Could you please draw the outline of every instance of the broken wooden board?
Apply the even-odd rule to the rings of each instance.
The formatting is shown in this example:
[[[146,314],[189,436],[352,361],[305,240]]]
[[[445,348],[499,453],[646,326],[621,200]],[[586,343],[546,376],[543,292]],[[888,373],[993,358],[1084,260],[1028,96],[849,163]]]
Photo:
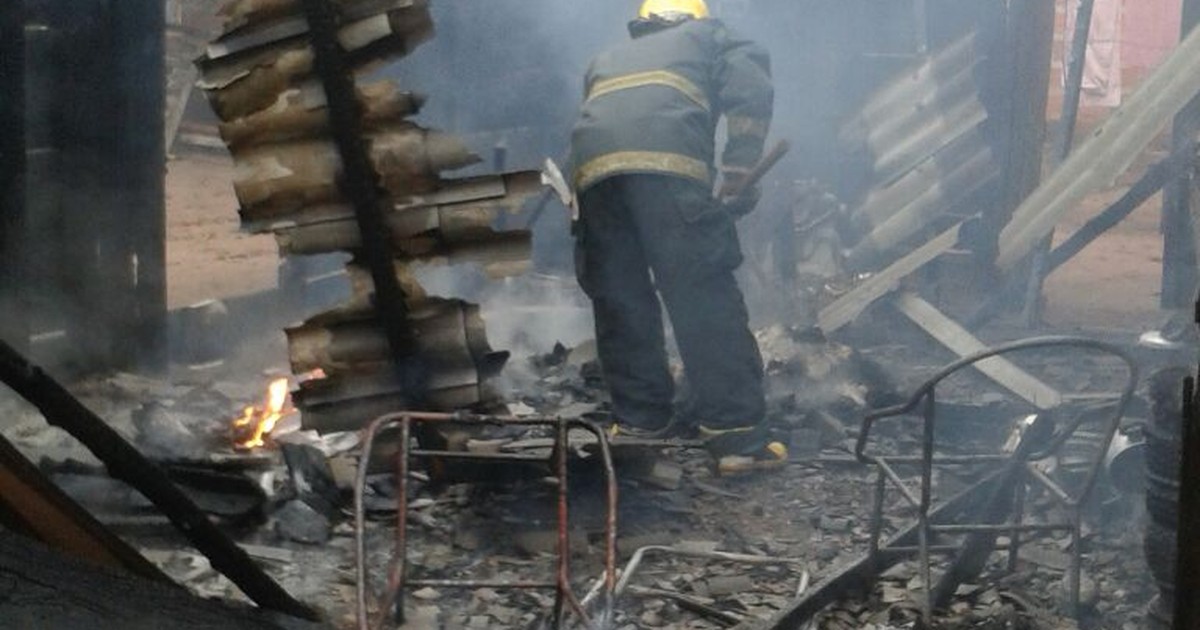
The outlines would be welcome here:
[[[862,311],[879,299],[895,290],[899,282],[941,255],[949,251],[957,244],[962,223],[960,223],[940,234],[921,247],[897,261],[886,269],[876,274],[828,306],[821,310],[818,316],[818,326],[826,333],[830,333],[848,324],[860,315]]]
[[[961,357],[966,357],[987,349],[985,345],[967,330],[920,297],[912,293],[901,293],[892,302],[900,312],[923,329],[941,344]],[[1062,404],[1062,394],[1003,357],[993,357],[978,362],[973,367],[1011,392],[1041,409],[1049,409]]]

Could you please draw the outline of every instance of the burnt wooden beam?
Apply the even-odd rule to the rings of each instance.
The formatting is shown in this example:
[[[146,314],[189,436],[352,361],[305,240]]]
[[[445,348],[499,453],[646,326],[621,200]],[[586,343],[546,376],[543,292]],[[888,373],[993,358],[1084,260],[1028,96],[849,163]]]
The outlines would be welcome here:
[[[894,304],[899,311],[941,344],[961,358],[968,357],[988,348],[967,330],[916,294],[904,292],[895,299]],[[974,367],[980,372],[1013,393],[1040,409],[1052,409],[1062,404],[1062,394],[1003,357],[994,357],[976,363]]]
[[[217,570],[226,576],[259,606],[305,619],[317,619],[314,611],[292,597],[254,563],[249,556],[209,520],[207,516],[178,488],[169,480],[162,468],[150,461],[38,366],[32,364],[6,343],[0,341],[0,380],[41,412],[49,424],[61,428],[78,440],[106,466],[111,476],[132,486],[153,503]]]
[[[22,531],[27,532],[48,545],[72,556],[114,568],[122,568],[145,578],[170,583],[170,579],[138,552],[112,533],[55,485],[6,440],[0,436],[0,510]]]
[[[999,474],[997,483],[989,490],[975,521],[985,525],[1001,525],[1015,513],[1018,488],[1026,483],[1025,469],[1027,458],[1053,438],[1054,424],[1044,416],[1039,416],[1033,424],[1026,428],[1010,458]],[[992,530],[968,533],[963,542],[962,549],[949,565],[931,592],[933,609],[943,609],[949,606],[959,586],[977,578],[986,568],[988,559],[996,548],[999,531]]]
[[[362,258],[371,272],[375,290],[374,305],[380,326],[384,329],[398,371],[407,392],[415,399],[419,399],[424,388],[423,375],[419,367],[415,337],[408,323],[408,308],[393,266],[395,258],[383,213],[390,199],[381,189],[379,175],[372,164],[363,134],[362,107],[356,95],[351,65],[338,40],[337,33],[339,16],[328,0],[302,0],[301,4],[309,26],[310,41],[314,52],[314,66],[325,91],[331,132],[343,164],[340,189],[353,206],[361,237]]]

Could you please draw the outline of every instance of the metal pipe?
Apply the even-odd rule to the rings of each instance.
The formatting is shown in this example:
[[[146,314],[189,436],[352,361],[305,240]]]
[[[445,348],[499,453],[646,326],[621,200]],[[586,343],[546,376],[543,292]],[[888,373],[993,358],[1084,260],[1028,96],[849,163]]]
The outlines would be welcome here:
[[[922,619],[927,624],[931,621],[933,604],[933,587],[930,559],[930,535],[929,510],[932,494],[932,457],[934,445],[935,407],[934,409],[935,390],[931,387],[925,398],[923,443],[922,448],[922,456],[924,460],[921,473],[921,493],[918,518],[918,532],[919,560],[925,593],[921,606]]]
[[[450,588],[500,588],[523,589],[552,589],[558,586],[558,581],[518,581],[488,580],[464,580],[442,579],[415,579],[405,581],[406,586],[413,587]]]
[[[1073,617],[1078,617],[1081,596],[1082,546],[1082,539],[1081,526],[1082,516],[1080,508],[1077,506],[1069,511],[1071,522],[1071,534],[1072,552],[1070,558],[1068,574],[1068,586],[1070,610],[1069,614]]]
[[[952,524],[931,526],[931,531],[938,533],[957,534],[979,532],[995,532],[999,533],[1012,532],[1044,532],[1069,530],[1072,526],[1068,523],[1024,524],[1004,523],[1002,524],[974,524],[964,525]]]
[[[555,434],[555,447],[552,455],[556,463],[557,491],[557,548],[558,552],[556,580],[557,584],[552,623],[554,628],[560,628],[563,621],[565,602],[564,593],[570,589],[569,576],[569,530],[568,495],[566,462],[568,454],[567,430],[564,422],[558,422]]]
[[[1011,573],[1016,571],[1019,558],[1020,542],[1020,525],[1024,519],[1025,509],[1025,503],[1027,496],[1027,479],[1024,471],[1020,471],[1017,482],[1013,521],[1009,535],[1010,539],[1010,545],[1007,569]]]
[[[1065,95],[1061,110],[1059,130],[1056,147],[1056,164],[1065,160],[1071,150],[1081,97],[1083,76],[1088,42],[1095,0],[1080,0],[1075,22],[1068,62],[1068,70],[1065,86]]]
[[[1024,499],[1025,476],[1012,465],[1028,468],[1028,474],[1047,488],[1072,514],[1071,524],[1024,525],[1020,522],[1024,507],[1017,509],[1015,518],[1011,523],[930,526],[929,507],[931,503],[934,438],[937,423],[936,402],[936,385],[959,370],[991,357],[1014,351],[1057,346],[1078,347],[1100,351],[1116,356],[1126,364],[1127,379],[1111,419],[1107,422],[1102,447],[1105,451],[1111,443],[1137,382],[1138,369],[1132,358],[1122,349],[1111,344],[1081,337],[1042,337],[1023,340],[984,350],[963,358],[944,367],[916,390],[907,402],[873,412],[865,417],[855,447],[855,456],[862,462],[875,464],[880,470],[881,479],[886,475],[912,503],[911,494],[889,464],[888,457],[865,452],[871,430],[878,419],[909,414],[920,405],[922,419],[921,482],[916,529],[917,547],[921,576],[926,585],[926,595],[920,605],[924,623],[930,622],[935,603],[931,581],[930,555],[933,551],[931,536],[937,532],[987,534],[1007,532],[1011,534],[1009,566],[1014,566],[1021,532],[1071,530],[1075,546],[1071,573],[1068,578],[1074,604],[1078,603],[1079,575],[1082,559],[1079,543],[1079,507],[1090,494],[1102,464],[1100,459],[1093,463],[1077,496],[1068,493],[1031,463],[1057,451],[1082,425],[1085,416],[1080,415],[1048,435],[1047,445],[1039,449],[1033,444],[1021,447],[1011,455],[1011,464],[1002,469],[1016,475],[1020,490],[1013,489],[1014,498]],[[987,549],[995,549],[994,537],[986,541]],[[940,599],[947,596],[943,585],[939,585]],[[880,502],[876,499],[875,506],[881,512]],[[871,549],[878,553],[874,542]],[[873,514],[873,520],[883,515]]]
[[[877,420],[909,414],[939,382],[961,369],[991,357],[1018,351],[1061,346],[1095,350],[1113,355],[1125,362],[1128,372],[1128,377],[1108,426],[1109,431],[1103,446],[1107,447],[1132,396],[1137,383],[1139,371],[1134,358],[1120,346],[1089,338],[1070,336],[1039,336],[1011,342],[983,350],[946,365],[917,388],[907,402],[874,411],[865,417],[855,447],[855,456],[863,463],[874,463],[872,454],[865,453],[871,430]],[[1027,461],[1042,459],[1048,454],[1057,450],[1061,445],[1082,422],[1080,417],[1059,433],[1047,447],[1028,456]],[[1095,480],[1093,473],[1084,488],[1090,489]]]
[[[872,511],[870,523],[870,547],[869,552],[872,556],[879,551],[880,541],[882,535],[883,511],[887,479],[883,471],[883,467],[880,468],[876,478]]]

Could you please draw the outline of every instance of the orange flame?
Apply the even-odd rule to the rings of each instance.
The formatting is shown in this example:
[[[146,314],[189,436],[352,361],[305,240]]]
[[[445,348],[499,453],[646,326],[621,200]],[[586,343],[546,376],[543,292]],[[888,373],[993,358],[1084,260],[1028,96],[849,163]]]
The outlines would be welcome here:
[[[263,407],[248,406],[244,409],[242,415],[233,421],[236,448],[249,449],[265,446],[264,437],[270,434],[279,420],[296,410],[289,405],[289,379],[284,377],[273,380],[269,385]],[[250,430],[245,429],[252,426]]]

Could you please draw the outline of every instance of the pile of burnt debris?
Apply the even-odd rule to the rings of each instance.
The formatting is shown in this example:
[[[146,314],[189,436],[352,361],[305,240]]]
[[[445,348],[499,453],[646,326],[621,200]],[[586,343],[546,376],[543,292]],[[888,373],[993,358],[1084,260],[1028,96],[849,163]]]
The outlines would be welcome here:
[[[948,459],[929,470],[928,520],[945,525],[928,544],[928,552],[974,548],[973,568],[935,558],[925,570],[916,540],[901,544],[923,510],[904,496],[920,487],[921,413],[880,421],[861,449],[860,421],[870,410],[901,403],[945,361],[905,343],[858,352],[809,332],[774,327],[757,334],[769,369],[771,421],[791,435],[793,459],[785,469],[747,478],[715,477],[705,452],[689,442],[611,442],[620,506],[609,515],[599,440],[583,431],[568,434],[565,494],[556,479],[554,427],[499,426],[465,431],[445,448],[480,455],[461,465],[435,460],[409,467],[402,488],[383,446],[374,458],[384,465],[355,480],[362,445],[360,433],[319,435],[301,430],[286,401],[277,408],[279,421],[260,446],[249,443],[240,419],[269,415],[270,400],[256,408],[266,378],[211,377],[161,381],[126,375],[90,381],[73,389],[85,404],[158,464],[183,491],[294,597],[322,609],[333,626],[354,626],[358,584],[370,593],[383,592],[394,567],[399,500],[406,502],[402,601],[395,605],[411,628],[533,628],[551,624],[556,608],[577,608],[611,628],[794,627],[799,614],[813,628],[908,628],[925,618],[944,628],[1133,628],[1141,626],[1154,590],[1141,548],[1145,515],[1140,462],[1116,449],[1078,513],[1079,529],[1052,527],[1073,513],[1055,492],[1075,493],[1106,454],[1097,451],[1125,377],[1122,363],[1102,354],[1033,349],[1021,355],[1021,364],[1069,394],[1053,413],[1056,424],[1078,428],[1052,452],[1028,460],[1030,469],[1058,484],[1020,483],[1018,527],[1011,512],[990,507],[1004,492],[995,479],[1048,412],[994,390],[979,374],[955,373],[937,391],[935,443]],[[61,487],[173,578],[203,596],[242,599],[238,588],[176,535],[167,518],[31,409],[12,408],[28,418],[4,433]],[[508,408],[513,418],[560,417],[605,424],[608,405],[590,343],[513,363]],[[1125,411],[1115,443],[1138,439],[1149,407],[1139,396]],[[884,488],[882,468],[857,457],[894,454],[895,475],[912,489]],[[990,525],[986,535],[955,530],[953,512]],[[612,606],[606,601],[605,565],[616,570]],[[371,617],[393,608],[364,595]],[[561,497],[570,506],[569,527],[558,528]],[[361,524],[356,526],[354,488],[359,480]],[[356,568],[356,536],[362,533],[363,566]],[[615,533],[615,557],[605,557],[609,532]],[[564,575],[573,594],[555,597]],[[474,589],[455,586],[453,580],[476,580]],[[945,597],[927,611],[929,593]],[[570,555],[557,557],[564,540]]]

